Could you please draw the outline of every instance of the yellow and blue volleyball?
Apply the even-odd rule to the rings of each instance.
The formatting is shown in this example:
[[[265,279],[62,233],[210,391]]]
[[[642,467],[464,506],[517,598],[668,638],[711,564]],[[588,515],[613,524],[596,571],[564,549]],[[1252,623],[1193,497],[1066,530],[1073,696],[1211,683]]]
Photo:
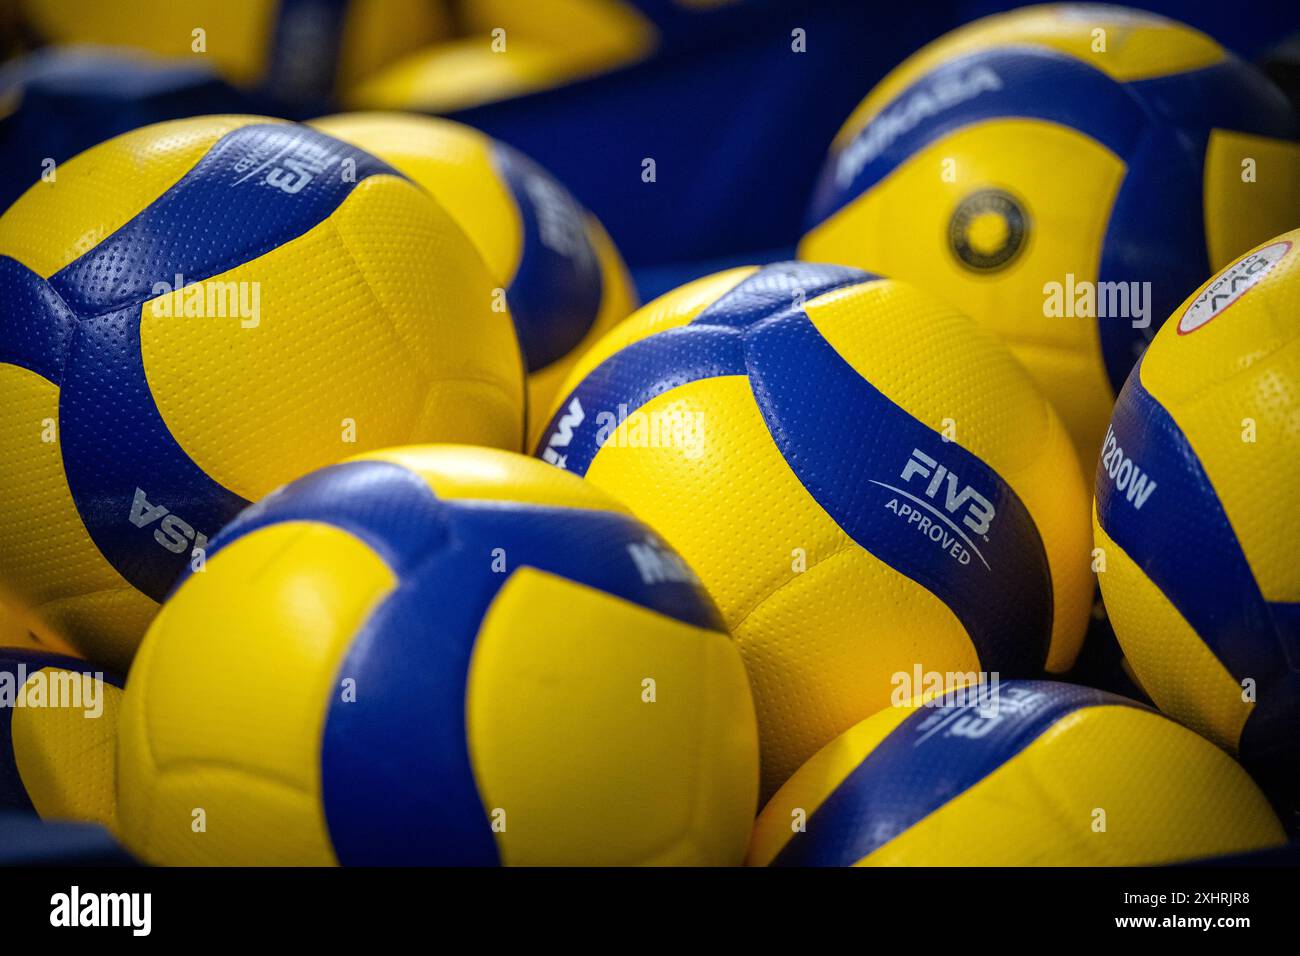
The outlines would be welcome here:
[[[1286,835],[1267,800],[1246,772],[1220,749],[1188,729],[1131,700],[1091,688],[1050,681],[1008,681],[1000,684],[954,689],[925,703],[888,709],[860,723],[821,750],[788,781],[759,814],[747,861],[754,866],[1068,866],[1164,864],[1283,845]]]
[[[0,326],[0,484],[14,490],[0,506],[0,595],[42,635],[66,639],[86,654],[122,668],[181,569],[199,560],[205,543],[240,509],[289,479],[361,451],[422,438],[518,448],[523,439],[523,384],[519,350],[508,316],[492,312],[494,281],[471,242],[435,200],[381,160],[306,126],[255,117],[221,116],[179,120],[143,128],[94,147],[60,166],[53,181],[36,183],[0,217],[0,287],[13,312]]]
[[[39,39],[54,45],[83,44],[119,47],[209,63],[225,78],[240,85],[261,87],[284,103],[311,102],[327,98],[336,88],[348,88],[394,59],[448,35],[451,21],[442,4],[428,0],[196,0],[132,0],[128,3],[99,0],[19,0],[17,5],[27,31]]]
[[[448,120],[403,113],[352,113],[316,120],[311,125],[383,159],[433,195],[464,229],[503,288],[527,367],[529,434],[533,439],[546,421],[551,399],[579,355],[636,307],[636,295],[620,255],[598,220],[580,205],[563,185],[522,153],[467,126]]]
[[[800,257],[852,265],[913,281],[956,304],[1005,339],[1057,407],[1087,469],[1093,469],[1114,400],[1134,362],[1166,315],[1208,275],[1259,242],[1291,227],[1300,201],[1300,126],[1284,95],[1262,74],[1198,31],[1155,15],[1106,5],[1043,5],[981,19],[940,38],[895,68],[862,102],[835,139],[809,211]]]
[[[114,675],[102,673],[86,661],[34,648],[0,647],[0,811],[35,815],[48,820],[75,820],[99,823],[113,830],[116,824],[116,740],[122,681]]]
[[[186,576],[152,625],[133,667],[123,705],[118,786],[124,842],[146,861],[173,864],[735,864],[741,862],[756,808],[758,747],[752,702],[741,658],[693,571],[651,531],[598,489],[526,456],[479,448],[436,446],[399,449],[349,460],[297,480],[246,511],[213,540],[206,571]]]
[[[1300,782],[1300,688],[1300,565],[1295,558],[1300,526],[1300,314],[1300,229],[1260,245],[1207,281],[1173,313],[1125,384],[1115,407],[1096,472],[1094,536],[1104,563],[1099,578],[1107,613],[1138,681],[1160,708],[1235,753],[1260,780],[1292,787]]]
[[[1082,640],[1091,598],[1086,490],[1060,420],[1003,343],[963,315],[913,286],[844,267],[791,262],[728,270],[681,287],[640,309],[581,358],[563,389],[536,454],[617,496],[680,552],[708,588],[745,656],[758,707],[765,793],[770,793],[821,745],[889,702],[898,672],[984,670],[1023,676],[1068,669]]]

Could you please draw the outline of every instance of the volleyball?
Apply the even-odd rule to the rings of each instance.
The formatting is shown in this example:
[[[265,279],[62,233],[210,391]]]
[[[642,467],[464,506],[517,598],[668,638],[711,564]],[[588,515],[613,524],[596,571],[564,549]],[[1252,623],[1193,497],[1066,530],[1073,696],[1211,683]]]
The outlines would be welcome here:
[[[1009,350],[989,332],[918,288],[846,267],[782,263],[729,270],[691,283],[644,306],[583,356],[567,381],[536,453],[622,500],[684,556],[717,603],[745,658],[758,708],[765,794],[769,794],[820,746],[892,700],[900,674],[990,671],[1027,676],[1069,669],[1082,639],[1091,599],[1086,495],[1081,474],[1060,421]]]
[[[1007,341],[1061,414],[1086,470],[1094,467],[1112,405],[1131,367],[1167,314],[1209,274],[1262,240],[1294,226],[1294,210],[1300,206],[1300,128],[1286,98],[1269,80],[1204,34],[1166,18],[1113,5],[1039,5],[978,20],[931,43],[898,66],[865,98],[837,135],[810,207],[800,257],[851,265],[912,281],[956,304]]]
[[[515,449],[523,440],[523,385],[519,349],[508,315],[491,311],[494,282],[474,247],[438,203],[379,159],[305,126],[255,117],[219,116],[165,122],[116,137],[61,164],[53,181],[38,181],[0,217],[0,287],[15,311],[0,327],[0,480],[9,491],[0,507],[0,599],[26,618],[38,635],[66,641],[97,660],[124,669],[149,620],[181,570],[201,561],[204,546],[237,511],[288,479],[370,448],[417,440],[465,441]]]
[[[297,480],[246,511],[213,540],[207,570],[185,578],[151,627],[134,666],[123,705],[118,786],[123,839],[130,850],[154,863],[432,865],[561,864],[737,864],[742,860],[757,800],[757,742],[751,697],[740,655],[692,571],[662,540],[595,487],[522,455],[480,448],[432,445],[375,453],[329,467]]]

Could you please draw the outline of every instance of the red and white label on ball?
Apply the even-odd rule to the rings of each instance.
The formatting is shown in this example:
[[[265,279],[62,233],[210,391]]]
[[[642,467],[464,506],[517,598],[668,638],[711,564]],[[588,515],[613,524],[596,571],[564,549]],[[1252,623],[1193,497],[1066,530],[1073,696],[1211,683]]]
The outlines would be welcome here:
[[[1222,272],[1200,293],[1192,300],[1179,319],[1177,330],[1180,335],[1190,333],[1203,326],[1227,309],[1267,275],[1291,251],[1292,243],[1287,240],[1281,240],[1264,247],[1246,256]]]

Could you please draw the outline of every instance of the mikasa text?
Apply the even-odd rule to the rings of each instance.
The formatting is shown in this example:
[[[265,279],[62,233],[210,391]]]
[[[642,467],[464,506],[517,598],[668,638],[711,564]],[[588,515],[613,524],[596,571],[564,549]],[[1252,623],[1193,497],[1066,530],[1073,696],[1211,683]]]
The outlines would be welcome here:
[[[629,544],[627,550],[643,582],[649,584],[668,582],[699,584],[699,578],[680,556],[651,537],[642,542]]]
[[[146,528],[156,522],[160,522],[153,534],[155,541],[165,549],[176,554],[184,553],[192,542],[194,551],[205,551],[209,536],[195,530],[189,523],[163,506],[150,504],[144,491],[137,487],[132,503],[129,520],[137,528]]]
[[[915,93],[871,122],[840,156],[836,168],[836,179],[842,187],[847,187],[863,168],[879,156],[896,139],[923,121],[987,92],[1000,90],[1003,86],[1001,78],[990,68],[981,66],[951,77],[943,77]]]

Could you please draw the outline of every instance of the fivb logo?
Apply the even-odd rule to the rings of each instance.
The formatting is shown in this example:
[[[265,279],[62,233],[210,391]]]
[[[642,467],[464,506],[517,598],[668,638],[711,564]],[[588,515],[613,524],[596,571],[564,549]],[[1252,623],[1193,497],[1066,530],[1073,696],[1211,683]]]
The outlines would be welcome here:
[[[969,485],[962,485],[957,475],[936,460],[917,449],[913,449],[911,456],[902,470],[901,478],[904,483],[909,483],[914,477],[931,478],[924,489],[924,494],[930,499],[939,501],[949,514],[956,516],[964,510],[961,520],[971,531],[982,536],[987,535],[996,514],[993,504]]]
[[[582,424],[586,416],[579,399],[575,395],[569,403],[566,411],[560,418],[542,454],[543,460],[562,469],[566,468],[567,455],[561,453],[559,449],[567,449],[573,439],[575,430]]]

